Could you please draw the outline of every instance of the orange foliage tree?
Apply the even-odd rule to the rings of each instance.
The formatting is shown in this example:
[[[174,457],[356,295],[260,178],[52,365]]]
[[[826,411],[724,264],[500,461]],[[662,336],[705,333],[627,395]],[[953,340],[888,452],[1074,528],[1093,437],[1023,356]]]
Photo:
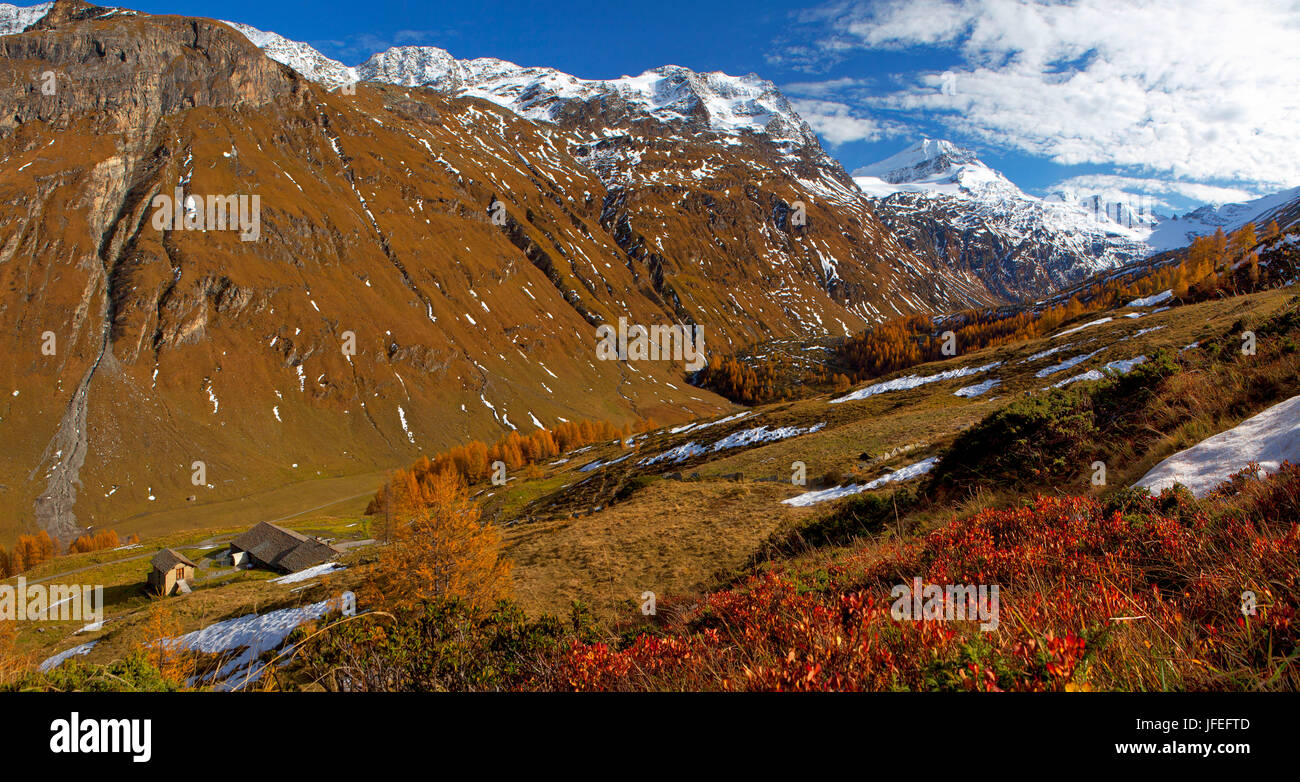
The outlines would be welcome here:
[[[698,386],[709,389],[730,400],[743,404],[758,404],[773,400],[777,395],[775,373],[770,366],[763,364],[751,364],[732,357],[726,357],[705,367],[694,382]]]
[[[157,597],[149,604],[144,622],[134,631],[137,643],[146,658],[159,672],[161,678],[180,687],[187,687],[196,670],[194,655],[173,641],[183,634],[180,622],[173,612],[170,600],[165,597]]]
[[[395,607],[412,605],[421,601],[449,597],[459,598],[476,607],[487,607],[510,595],[510,563],[501,557],[501,537],[494,527],[484,524],[459,475],[450,469],[437,472],[425,480],[418,480],[409,471],[403,476],[404,488],[392,495],[395,500],[388,512],[394,520],[391,543],[383,548],[375,574],[366,587],[376,602]]]
[[[653,420],[643,419],[634,426],[619,427],[604,421],[561,422],[551,429],[537,429],[525,435],[512,431],[490,446],[480,441],[471,441],[430,457],[422,456],[408,470],[398,470],[388,484],[379,490],[366,509],[366,515],[384,514],[391,500],[396,503],[404,501],[402,495],[411,496],[412,486],[418,487],[432,480],[438,474],[449,471],[457,475],[467,484],[479,483],[490,478],[493,463],[500,461],[511,471],[557,456],[572,449],[594,443],[629,437],[632,433],[648,431],[656,426]]]
[[[88,533],[81,536],[68,545],[68,553],[83,553],[119,547],[121,543],[118,534],[113,530],[106,530],[92,535]]]
[[[57,545],[47,532],[43,530],[35,535],[20,534],[12,552],[6,553],[0,547],[0,565],[3,569],[4,577],[15,575],[31,569],[55,556],[58,550]]]

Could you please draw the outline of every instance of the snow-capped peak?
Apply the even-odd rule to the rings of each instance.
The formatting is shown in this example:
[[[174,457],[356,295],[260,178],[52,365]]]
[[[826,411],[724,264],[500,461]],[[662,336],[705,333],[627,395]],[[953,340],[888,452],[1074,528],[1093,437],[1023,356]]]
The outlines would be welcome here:
[[[945,140],[922,139],[900,152],[876,163],[854,170],[853,175],[860,188],[870,196],[884,197],[897,192],[931,193],[958,196],[975,196],[992,190],[1008,196],[1024,195],[998,172],[985,165],[974,152]]]
[[[818,147],[815,135],[774,84],[755,75],[733,76],[719,72],[698,73],[679,66],[661,66],[638,75],[606,80],[586,80],[546,67],[526,67],[495,58],[459,60],[444,49],[430,46],[396,46],[374,55],[354,68],[327,57],[310,46],[241,23],[225,22],[265,51],[267,56],[298,71],[305,77],[331,88],[358,80],[428,88],[485,99],[534,121],[553,122],[561,120],[566,106],[573,101],[611,100],[665,122],[698,120],[705,128],[732,135],[747,131],[766,134],[773,141]]]
[[[460,64],[451,54],[442,49],[429,46],[397,46],[373,55],[356,69],[359,79],[367,81],[376,81],[404,86],[426,86],[438,89],[459,89],[463,83]]]
[[[1089,209],[1081,202],[1055,197],[1045,199],[1026,194],[998,172],[985,165],[972,151],[943,140],[923,139],[889,158],[854,171],[854,180],[861,190],[876,201],[876,215],[912,247],[942,249],[943,257],[983,270],[986,283],[1010,297],[1035,295],[1147,255],[1148,249],[1142,241],[1150,227],[1111,219],[1109,211]]]
[[[1300,186],[1241,203],[1203,206],[1183,216],[1161,221],[1147,241],[1156,252],[1185,246],[1198,236],[1208,236],[1221,229],[1226,233],[1230,233],[1251,222],[1261,229],[1271,220],[1278,220],[1285,225],[1295,219],[1295,213],[1300,211]]]
[[[269,58],[288,66],[310,80],[332,88],[357,81],[358,77],[355,69],[327,57],[309,45],[287,39],[277,33],[263,31],[245,24],[227,21],[222,22],[244,35],[252,43],[263,50]]]
[[[0,35],[9,35],[23,32],[26,28],[46,15],[52,6],[52,1],[36,5],[23,7],[4,3],[0,3]]]
[[[716,132],[733,133],[744,131],[763,132],[773,139],[805,143],[812,133],[774,84],[754,75],[732,76],[720,72],[698,73],[679,66],[661,66],[638,75],[606,80],[586,80],[547,67],[526,67],[495,58],[458,60],[441,48],[422,46],[401,46],[374,55],[355,70],[361,80],[431,88],[486,99],[534,121],[553,122],[560,119],[568,102],[613,99],[664,121],[700,120]]]
[[[946,173],[962,165],[973,164],[982,166],[975,153],[945,140],[923,138],[905,149],[881,161],[858,169],[854,172],[854,176],[872,176],[894,184],[922,181],[940,173]]]

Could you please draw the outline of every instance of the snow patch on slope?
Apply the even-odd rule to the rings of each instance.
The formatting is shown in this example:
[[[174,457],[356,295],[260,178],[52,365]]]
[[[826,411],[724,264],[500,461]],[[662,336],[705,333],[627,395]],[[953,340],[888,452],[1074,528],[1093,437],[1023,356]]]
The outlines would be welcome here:
[[[313,604],[274,611],[262,615],[250,614],[238,618],[226,620],[176,638],[161,641],[173,647],[213,654],[228,654],[232,655],[214,677],[222,689],[236,689],[247,682],[255,681],[263,671],[257,660],[264,652],[277,648],[298,625],[321,618],[337,606],[337,599],[329,599]]]
[[[977,367],[967,367],[951,370],[928,376],[911,375],[880,383],[870,385],[839,398],[830,400],[830,404],[861,400],[878,394],[900,390],[907,390],[931,383],[964,377],[985,372],[1002,364],[1000,361]]]
[[[876,489],[888,484],[909,480],[926,474],[931,471],[938,461],[938,457],[931,458],[906,466],[864,484],[856,484],[817,491],[808,492],[783,500],[782,503],[797,507],[804,507]]]
[[[38,667],[38,671],[42,672],[46,672],[59,666],[67,660],[75,656],[82,656],[88,654],[99,642],[99,640],[94,640],[87,643],[79,645],[58,653],[44,660]],[[0,6],[0,12],[3,12],[3,6]]]
[[[1134,485],[1156,493],[1177,483],[1185,485],[1196,497],[1202,497],[1227,481],[1230,476],[1254,463],[1259,465],[1261,473],[1270,474],[1277,471],[1283,462],[1300,463],[1300,396],[1295,396],[1248,419],[1232,429],[1211,437],[1162,461]]]
[[[643,459],[636,463],[640,466],[648,466],[660,463],[679,463],[695,456],[728,449],[778,441],[799,435],[817,432],[826,426],[825,421],[805,428],[790,426],[769,429],[766,425],[738,431],[726,436],[707,447],[699,445],[692,441],[668,450],[656,456]]]

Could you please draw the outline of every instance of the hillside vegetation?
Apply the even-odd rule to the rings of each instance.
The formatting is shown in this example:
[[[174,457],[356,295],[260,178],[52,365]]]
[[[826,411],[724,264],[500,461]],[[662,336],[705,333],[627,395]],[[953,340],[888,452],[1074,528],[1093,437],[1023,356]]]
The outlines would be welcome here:
[[[306,604],[355,587],[366,610],[355,618],[308,622],[297,636],[300,642],[256,687],[351,689],[993,689],[1293,689],[1296,685],[1294,607],[1296,470],[1290,468],[1264,482],[1242,475],[1231,487],[1201,501],[1175,490],[1155,499],[1125,488],[1161,459],[1296,393],[1300,302],[1289,290],[1271,290],[1171,308],[1119,308],[1102,324],[1095,312],[1062,324],[1058,334],[992,347],[925,366],[908,378],[994,364],[986,372],[830,404],[835,397],[814,396],[686,425],[599,440],[508,471],[508,483],[472,486],[473,507],[501,536],[475,556],[489,567],[494,555],[510,565],[510,588],[467,601],[461,588],[424,590],[394,585],[366,594],[387,573],[415,572],[427,555],[383,546],[348,558],[348,569],[312,582],[303,594],[269,584],[258,610]],[[995,632],[964,622],[894,622],[889,589],[918,577],[937,583],[998,583],[1002,621]],[[133,660],[129,629],[151,622],[144,603],[126,601],[123,615],[95,634],[105,642],[45,675],[26,673],[14,686],[44,688],[93,684]],[[177,633],[245,612],[253,581],[200,588],[208,613],[176,612]],[[930,475],[805,506],[782,503],[805,493],[867,483],[930,457],[937,460]],[[1148,358],[1125,373],[1051,389],[1061,378],[1138,354]],[[333,526],[380,530],[359,499]],[[53,640],[22,631],[15,647],[31,656]],[[992,391],[966,399],[953,392],[987,377],[1000,381]],[[1239,596],[1248,590],[1258,595],[1258,613],[1242,616]],[[794,460],[807,463],[807,486],[790,485]],[[197,656],[194,670],[219,668],[223,656]],[[1105,486],[1089,481],[1096,460],[1108,466]],[[1243,331],[1255,334],[1255,354],[1241,352]],[[443,469],[414,484],[422,492]],[[142,688],[164,681],[139,674]]]

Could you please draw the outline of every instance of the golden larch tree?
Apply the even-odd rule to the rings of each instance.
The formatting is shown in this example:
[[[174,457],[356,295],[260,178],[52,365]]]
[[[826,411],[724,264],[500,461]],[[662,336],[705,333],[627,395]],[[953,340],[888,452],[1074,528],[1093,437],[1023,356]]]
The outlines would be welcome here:
[[[413,487],[407,482],[407,491],[389,495],[394,523],[391,543],[383,548],[369,591],[376,602],[398,607],[438,598],[459,598],[475,606],[488,606],[510,595],[510,563],[502,558],[500,533],[492,526],[482,523],[478,507],[470,498],[462,479],[454,471],[444,470],[426,477]]]

